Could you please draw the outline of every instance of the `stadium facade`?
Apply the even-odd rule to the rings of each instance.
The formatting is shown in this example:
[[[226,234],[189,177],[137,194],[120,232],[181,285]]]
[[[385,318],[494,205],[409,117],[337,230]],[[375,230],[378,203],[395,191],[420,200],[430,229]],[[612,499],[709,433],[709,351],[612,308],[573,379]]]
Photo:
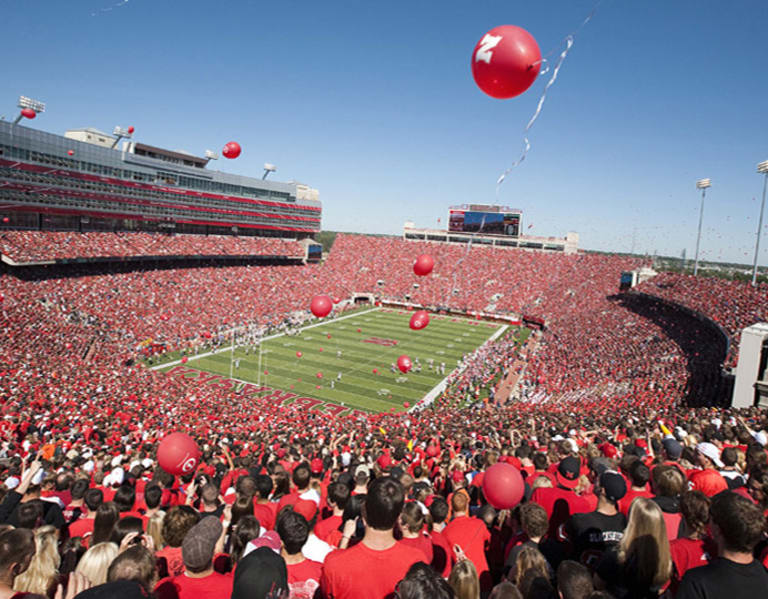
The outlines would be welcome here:
[[[70,130],[63,136],[0,120],[0,213],[5,227],[42,230],[105,231],[142,231],[176,233],[256,235],[306,239],[320,231],[322,209],[317,190],[295,182],[281,182],[225,173],[207,169],[210,156],[204,158],[126,140],[117,148],[117,138],[93,129]]]

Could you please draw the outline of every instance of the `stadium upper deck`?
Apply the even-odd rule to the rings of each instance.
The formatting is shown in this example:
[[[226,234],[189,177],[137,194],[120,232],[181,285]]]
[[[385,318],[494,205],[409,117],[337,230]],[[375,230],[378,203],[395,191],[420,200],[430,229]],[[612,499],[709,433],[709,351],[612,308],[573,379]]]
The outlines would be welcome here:
[[[121,150],[0,121],[0,211],[4,213],[3,224],[32,229],[167,231],[188,233],[245,234],[303,238],[320,231],[322,204],[297,183],[286,183],[224,173],[206,169],[207,159],[131,142],[124,142]]]

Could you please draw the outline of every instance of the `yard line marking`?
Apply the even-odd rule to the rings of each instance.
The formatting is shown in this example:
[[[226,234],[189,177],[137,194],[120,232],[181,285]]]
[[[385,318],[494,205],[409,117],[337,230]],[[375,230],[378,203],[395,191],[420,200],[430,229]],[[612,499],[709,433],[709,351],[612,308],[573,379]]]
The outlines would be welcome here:
[[[377,310],[377,308],[373,308],[364,311],[337,318],[330,321],[320,322],[300,328],[300,333],[305,330],[351,318]],[[193,356],[187,356],[188,362],[231,350],[231,345],[227,345],[226,347]],[[150,367],[150,370],[156,370],[167,367],[181,364],[181,358],[174,361]],[[280,333],[260,339],[263,342],[285,336],[285,333]],[[244,346],[235,346],[236,349]]]

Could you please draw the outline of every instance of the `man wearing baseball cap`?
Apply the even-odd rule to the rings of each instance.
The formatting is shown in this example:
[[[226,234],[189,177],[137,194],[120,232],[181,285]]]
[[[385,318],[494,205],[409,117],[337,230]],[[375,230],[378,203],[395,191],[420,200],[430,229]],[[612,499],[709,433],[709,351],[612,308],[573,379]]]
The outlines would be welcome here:
[[[718,470],[725,466],[720,458],[720,451],[714,444],[707,442],[701,442],[696,447],[696,452],[698,464],[703,469],[695,471],[689,475],[689,480],[692,490],[699,490],[709,497],[712,497],[720,492],[728,489],[728,483]]]
[[[618,503],[625,495],[627,490],[626,483],[621,474],[613,470],[606,470],[600,474],[595,486],[595,491],[598,501],[596,510],[589,513],[577,513],[572,516],[563,528],[564,537],[572,542],[574,549],[573,558],[579,561],[592,569],[596,566],[604,552],[609,548],[617,545],[621,541],[626,524],[626,517],[618,510]]]
[[[579,483],[580,469],[580,463],[578,457],[568,456],[561,460],[555,472],[556,487],[540,487],[535,489],[530,500],[540,505],[546,510],[549,521],[549,529],[550,535],[554,535],[560,526],[566,522],[571,515],[578,513],[585,513],[591,511],[588,501],[574,492]]]
[[[184,573],[171,579],[171,583],[176,589],[178,599],[199,599],[203,597],[214,599],[228,599],[232,592],[232,576],[219,574],[213,570],[213,558],[222,536],[223,528],[218,518],[214,516],[206,516],[191,528],[183,539],[182,546],[182,556],[185,568]],[[163,596],[163,585],[168,583],[161,582],[158,586],[158,596]]]

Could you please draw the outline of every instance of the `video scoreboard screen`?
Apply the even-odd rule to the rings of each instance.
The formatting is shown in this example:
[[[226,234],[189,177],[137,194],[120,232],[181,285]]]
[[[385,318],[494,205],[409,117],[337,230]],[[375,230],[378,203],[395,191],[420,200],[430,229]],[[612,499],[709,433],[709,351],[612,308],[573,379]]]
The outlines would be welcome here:
[[[457,210],[451,209],[449,215],[449,232],[479,233],[512,236],[520,236],[521,213]]]

